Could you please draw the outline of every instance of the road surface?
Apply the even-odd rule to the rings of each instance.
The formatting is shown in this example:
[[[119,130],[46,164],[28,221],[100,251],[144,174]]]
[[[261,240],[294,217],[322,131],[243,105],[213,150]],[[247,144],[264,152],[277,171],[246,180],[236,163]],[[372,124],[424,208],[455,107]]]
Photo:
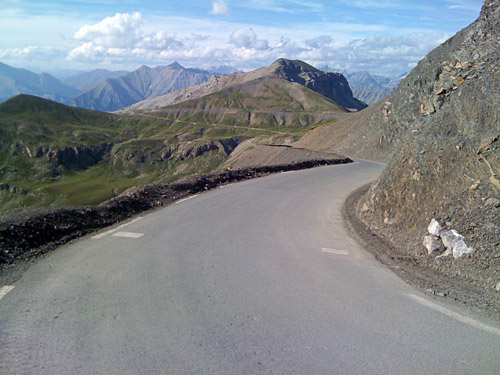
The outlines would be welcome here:
[[[358,161],[352,164],[278,174],[217,189],[174,204],[161,210],[62,247],[37,263],[15,285],[0,288],[0,374],[405,374],[500,374],[500,326],[420,294],[378,263],[347,235],[340,213],[341,204],[349,192],[376,177],[383,170],[380,164]]]

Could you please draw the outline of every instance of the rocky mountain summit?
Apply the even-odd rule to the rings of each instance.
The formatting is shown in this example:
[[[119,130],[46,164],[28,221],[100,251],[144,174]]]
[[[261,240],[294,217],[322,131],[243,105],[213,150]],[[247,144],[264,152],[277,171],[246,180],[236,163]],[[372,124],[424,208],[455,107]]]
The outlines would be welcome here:
[[[273,65],[275,74],[284,79],[291,82],[296,82],[340,104],[345,108],[352,111],[357,111],[366,108],[366,104],[355,98],[349,86],[347,79],[341,73],[323,72],[299,60],[278,59]]]
[[[500,295],[495,289],[500,279],[500,54],[500,0],[487,0],[477,21],[428,54],[387,99],[337,124],[316,129],[305,136],[297,146],[333,151],[348,155],[374,159],[389,162],[387,168],[360,201],[358,206],[359,216],[371,229],[394,245],[394,256],[409,256],[423,267],[459,281],[473,289],[470,294],[480,295],[480,308],[500,308]],[[456,259],[436,251],[429,255],[422,243],[431,219],[436,219],[447,230],[461,235],[473,252]]]
[[[128,71],[111,71],[104,69],[96,69],[91,71],[85,72],[81,72],[62,79],[62,82],[71,87],[78,89],[80,92],[85,90],[97,83],[104,80],[118,78],[125,75],[129,73]]]

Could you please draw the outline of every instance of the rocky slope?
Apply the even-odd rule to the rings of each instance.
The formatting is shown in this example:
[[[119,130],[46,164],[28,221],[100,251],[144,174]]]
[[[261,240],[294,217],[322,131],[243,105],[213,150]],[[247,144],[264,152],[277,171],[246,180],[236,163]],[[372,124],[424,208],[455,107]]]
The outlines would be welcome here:
[[[408,256],[423,267],[470,286],[481,299],[481,308],[500,309],[500,293],[495,289],[500,279],[500,55],[500,0],[486,0],[478,20],[426,56],[401,83],[390,97],[339,123],[314,130],[299,142],[297,146],[334,151],[351,156],[356,156],[390,162],[383,174],[370,188],[358,205],[359,215],[371,229],[394,245],[395,256]],[[466,244],[475,251],[456,260],[451,256],[435,257],[438,252],[428,255],[422,241],[431,218],[436,218],[448,230],[455,230],[465,237]]]
[[[69,104],[75,105],[79,107],[104,111],[115,111],[131,105],[147,98],[166,94],[175,89],[185,88],[203,83],[209,79],[211,75],[209,72],[195,69],[186,69],[176,62],[167,66],[163,66],[152,68],[143,66],[137,70],[120,77],[107,79],[103,81],[98,82],[75,97]]]
[[[28,94],[35,95],[49,99],[59,101],[66,100],[77,94],[78,90],[63,83],[54,77],[46,73],[36,74],[28,70],[15,68],[0,62],[0,102],[19,94]]]

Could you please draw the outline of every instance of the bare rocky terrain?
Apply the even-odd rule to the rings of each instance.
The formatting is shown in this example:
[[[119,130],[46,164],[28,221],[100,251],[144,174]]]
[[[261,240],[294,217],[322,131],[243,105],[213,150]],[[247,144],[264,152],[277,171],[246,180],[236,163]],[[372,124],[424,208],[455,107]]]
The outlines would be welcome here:
[[[333,125],[316,128],[301,139],[295,146],[327,151],[388,162],[388,166],[381,176],[359,200],[356,206],[357,217],[371,230],[391,245],[390,256],[411,259],[421,271],[432,270],[453,285],[462,285],[474,290],[456,297],[485,311],[500,311],[500,73],[500,0],[486,0],[478,20],[426,56],[401,83],[391,96],[363,111]],[[474,251],[457,259],[439,249],[430,255],[422,242],[433,217],[443,226],[445,231],[454,230],[464,237],[466,244]],[[443,294],[453,294],[445,290]]]

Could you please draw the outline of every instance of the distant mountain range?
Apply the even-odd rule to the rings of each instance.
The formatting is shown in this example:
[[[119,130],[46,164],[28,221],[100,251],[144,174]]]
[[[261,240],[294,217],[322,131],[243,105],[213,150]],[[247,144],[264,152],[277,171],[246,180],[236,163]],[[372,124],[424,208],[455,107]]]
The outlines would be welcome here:
[[[15,68],[0,62],[0,102],[5,100],[11,97],[22,93],[34,95],[61,102],[71,98],[78,93],[78,89],[66,85],[54,77],[46,73],[36,74],[28,70]]]
[[[211,67],[206,70],[215,75],[226,75],[230,74],[241,73],[242,71],[233,67],[225,65],[221,65],[217,67]]]
[[[110,78],[96,83],[89,88],[78,95],[69,103],[79,107],[104,111],[115,111],[150,97],[166,94],[175,89],[190,87],[207,81],[212,75],[210,72],[196,69],[186,69],[176,62],[167,66],[161,66],[153,68],[143,66],[136,70],[123,76],[116,78]]]
[[[348,73],[344,73],[350,85],[355,97],[370,105],[371,105],[388,96],[394,92],[400,82],[406,75],[395,77],[376,75],[372,75],[366,71],[360,71],[362,72]]]
[[[0,63],[0,102],[20,93],[35,95],[78,107],[103,111],[115,111],[155,97],[148,103],[172,100],[160,97],[173,92],[178,97],[178,91],[207,82],[213,76],[222,76],[244,73],[233,67],[223,65],[205,70],[184,68],[178,63],[154,68],[143,66],[133,72],[98,69],[87,72],[81,72],[59,80],[51,75],[44,73],[37,74],[25,69],[19,69]],[[390,94],[394,91],[402,77],[390,77],[375,75],[365,72],[357,72],[353,73],[341,72],[348,81],[354,97],[370,105]],[[219,82],[228,81],[224,77]],[[207,86],[213,88],[213,82]],[[344,106],[349,107],[348,103],[343,103]]]
[[[18,94],[30,94],[53,100],[78,107],[103,111],[114,111],[125,107],[147,98],[165,94],[175,89],[182,89],[208,81],[211,76],[229,74],[240,72],[235,68],[228,66],[213,67],[208,70],[192,69],[185,68],[176,62],[167,66],[151,67],[143,66],[133,72],[121,71],[112,71],[101,69],[76,74],[60,80],[46,73],[37,74],[25,69],[19,69],[0,63],[0,102]]]
[[[128,71],[111,71],[103,69],[98,69],[88,72],[84,72],[74,75],[68,77],[61,80],[64,84],[77,89],[80,91],[84,91],[96,83],[102,81],[109,79],[113,79],[118,78],[125,75],[129,73]]]
[[[304,62],[280,59],[268,67],[245,73],[217,76],[207,83],[185,90],[176,90],[177,99],[170,97],[168,105],[148,112],[142,110],[120,115],[73,107],[31,95],[19,95],[0,103],[0,211],[23,206],[60,204],[65,205],[97,204],[136,184],[168,182],[196,173],[213,171],[218,168],[225,168],[231,154],[241,143],[249,141],[239,152],[231,157],[231,167],[241,165],[243,159],[248,161],[248,152],[262,144],[287,144],[296,140],[310,128],[347,116],[350,111],[363,109],[366,105],[353,97],[345,78],[340,73],[324,73]],[[194,77],[204,78],[205,71],[189,70],[176,65],[154,69],[144,67],[135,72],[118,78],[104,80],[109,84],[121,85],[134,83],[143,90],[142,95],[163,92],[165,85],[154,86],[163,77],[177,77],[180,83],[189,84],[181,78],[188,73],[195,73]],[[276,149],[265,148],[273,155]]]

